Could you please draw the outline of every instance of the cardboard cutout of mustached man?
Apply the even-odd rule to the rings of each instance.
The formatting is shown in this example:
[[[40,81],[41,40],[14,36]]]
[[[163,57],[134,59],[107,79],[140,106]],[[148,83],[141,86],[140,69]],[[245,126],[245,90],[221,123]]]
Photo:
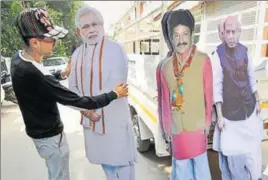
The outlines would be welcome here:
[[[212,54],[211,56],[211,60],[213,72],[213,79],[214,101],[217,111],[217,126],[215,127],[213,143],[213,149],[219,152],[219,164],[223,180],[258,180],[261,176],[261,143],[263,136],[263,123],[259,115],[260,107],[252,61],[249,56],[247,48],[239,42],[241,31],[241,26],[236,16],[228,16],[222,24],[219,24],[219,36],[222,42]]]
[[[167,30],[163,32],[167,44],[173,52],[166,57],[159,65],[157,69],[158,97],[160,127],[162,128],[163,136],[170,146],[173,158],[171,180],[203,179],[207,180],[211,179],[207,155],[207,133],[206,129],[210,128],[211,121],[213,92],[212,87],[213,83],[212,78],[212,71],[209,57],[205,54],[198,51],[192,42],[195,22],[194,18],[189,10],[177,10],[166,13],[162,21],[162,25],[167,24]]]

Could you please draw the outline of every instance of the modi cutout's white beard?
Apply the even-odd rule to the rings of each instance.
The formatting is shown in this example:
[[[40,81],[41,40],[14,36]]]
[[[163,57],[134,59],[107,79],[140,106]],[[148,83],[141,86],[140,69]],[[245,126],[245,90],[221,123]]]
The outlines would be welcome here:
[[[94,35],[92,36],[91,36],[86,39],[86,43],[90,45],[94,45],[98,43],[98,36],[100,35]]]
[[[95,33],[90,35],[84,40],[88,45],[95,45],[99,42],[100,42],[104,34],[104,32],[102,31],[98,33],[99,34]]]

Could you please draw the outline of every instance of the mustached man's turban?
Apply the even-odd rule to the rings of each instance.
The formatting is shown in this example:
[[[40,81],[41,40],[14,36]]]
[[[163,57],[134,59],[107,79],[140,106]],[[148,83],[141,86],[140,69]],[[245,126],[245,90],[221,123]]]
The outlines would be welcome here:
[[[173,31],[174,27],[178,26],[179,25],[184,25],[190,28],[191,34],[193,33],[195,24],[195,20],[193,16],[189,10],[185,10],[181,9],[180,10],[172,11],[173,12],[169,15],[168,24],[168,30],[170,38],[172,39]]]
[[[173,49],[172,43],[170,39],[170,37],[168,31],[168,23],[169,17],[172,12],[173,11],[167,11],[164,15],[161,21],[162,29],[163,34],[165,41],[167,44],[169,51],[172,51]]]

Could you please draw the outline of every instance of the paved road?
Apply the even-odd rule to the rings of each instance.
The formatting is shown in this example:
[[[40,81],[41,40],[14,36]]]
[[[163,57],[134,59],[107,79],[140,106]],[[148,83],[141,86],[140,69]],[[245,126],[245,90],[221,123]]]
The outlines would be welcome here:
[[[47,180],[46,167],[43,161],[39,156],[30,138],[25,134],[25,127],[18,107],[8,102],[4,102],[1,112],[1,179],[4,180]],[[71,176],[73,180],[105,180],[104,175],[101,168],[98,166],[89,164],[84,154],[84,138],[82,133],[82,129],[79,123],[79,113],[66,107],[60,106],[60,111],[65,127],[65,132],[67,136],[71,152],[70,163]],[[137,179],[142,180],[166,180],[168,176],[170,157],[159,158],[154,155],[154,150],[152,147],[149,152],[142,155],[138,154]]]
[[[5,101],[1,109],[1,180],[47,180],[47,176],[46,167],[44,161],[39,157],[31,140],[26,134],[24,125],[18,106]],[[70,162],[71,180],[105,180],[104,174],[101,168],[96,165],[89,164],[84,153],[84,140],[81,127],[79,123],[79,113],[69,108],[60,105],[59,107],[62,119],[65,126],[65,132],[67,136],[71,152]],[[140,154],[138,152],[138,162],[136,168],[136,180],[168,180],[169,174],[171,169],[170,164],[170,157],[159,158],[155,155],[153,146],[148,153]],[[217,156],[216,152],[209,152],[209,158],[213,180],[220,180],[218,167]],[[268,162],[268,142],[263,142],[263,158],[264,164]]]

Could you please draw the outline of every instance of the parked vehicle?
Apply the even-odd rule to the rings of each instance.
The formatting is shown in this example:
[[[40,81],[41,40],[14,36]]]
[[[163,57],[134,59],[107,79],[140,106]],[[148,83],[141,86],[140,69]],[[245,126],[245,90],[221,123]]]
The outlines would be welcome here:
[[[50,57],[52,58],[48,58],[43,61],[43,65],[45,69],[46,69],[51,73],[54,75],[57,72],[61,71],[65,71],[66,68],[68,64],[68,58],[66,57]],[[65,79],[64,78],[64,77],[60,79],[61,80]]]
[[[128,54],[128,73],[129,95],[129,102],[135,135],[137,150],[140,152],[146,152],[149,148],[152,141],[154,142],[156,153],[159,157],[166,156],[170,155],[166,149],[167,145],[161,134],[160,127],[158,120],[158,115],[157,111],[158,107],[157,98],[156,72],[156,68],[158,64],[159,60],[153,59],[156,57],[150,56],[151,57],[141,55],[133,54]]]
[[[3,87],[4,93],[4,100],[9,101],[10,101],[17,104],[17,99],[14,92],[11,79],[11,75],[10,75],[8,66],[6,61],[10,60],[10,58],[7,58],[1,57],[1,91]],[[2,101],[2,91],[1,93],[1,103]]]
[[[1,89],[1,106],[5,98],[5,92],[1,84],[0,83]]]

